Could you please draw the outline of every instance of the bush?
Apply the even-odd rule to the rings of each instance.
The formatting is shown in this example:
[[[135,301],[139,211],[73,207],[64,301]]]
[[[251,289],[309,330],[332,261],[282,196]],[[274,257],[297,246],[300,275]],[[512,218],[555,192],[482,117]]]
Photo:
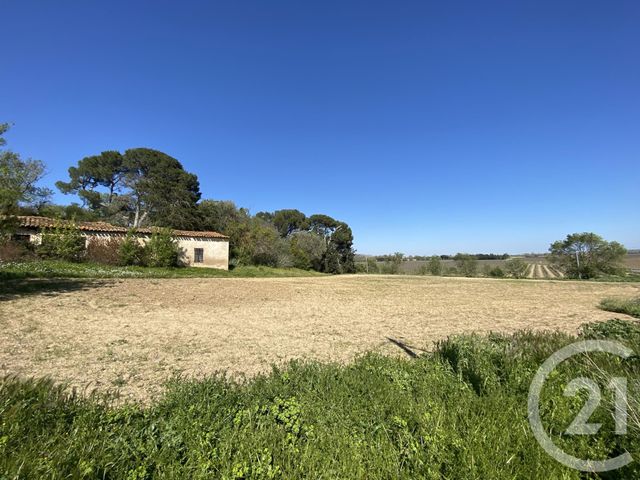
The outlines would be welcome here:
[[[495,267],[489,269],[488,275],[491,277],[496,278],[501,278],[505,277],[505,272],[499,266],[495,266]]]
[[[327,243],[325,239],[314,233],[310,232],[295,232],[290,237],[290,251],[294,267],[307,270],[312,269],[320,271],[322,264],[322,259],[327,247]]]
[[[443,270],[441,258],[439,256],[433,255],[435,256],[430,257],[428,264],[428,270],[431,275],[437,276],[441,275]]]
[[[283,245],[286,241],[281,238],[277,230],[271,225],[259,220],[254,220],[248,226],[247,230],[243,232],[239,244],[235,249],[238,259],[240,265],[261,265],[273,267],[277,267],[282,260],[283,256]]]
[[[528,263],[522,259],[518,258],[513,258],[505,261],[505,270],[508,275],[514,278],[525,278],[527,271],[529,267]]]
[[[121,243],[118,250],[118,255],[119,265],[126,266],[139,266],[144,264],[144,249],[133,231],[129,231]]]
[[[6,215],[7,212],[2,210],[1,191],[0,189],[0,243],[4,243],[10,240],[12,235],[15,233],[19,226],[19,221],[17,217],[13,215]]]
[[[144,262],[146,266],[153,267],[176,267],[180,265],[181,250],[172,235],[171,230],[162,228],[154,231],[150,239],[144,247]]]
[[[45,258],[57,259],[74,262],[80,261],[84,257],[86,240],[75,224],[57,222],[53,228],[46,228],[42,230],[41,242],[37,249],[37,254]]]
[[[378,263],[375,257],[367,257],[366,262],[367,260],[367,267],[368,273],[378,273],[379,271]]]
[[[87,260],[97,263],[109,265],[121,265],[120,251],[124,238],[114,237],[105,238],[95,237],[88,241],[86,255]]]
[[[640,326],[637,322],[633,322],[617,319],[613,319],[603,322],[595,322],[584,324],[581,328],[580,335],[585,338],[590,339],[611,339],[630,343],[632,345],[636,345],[640,344]]]
[[[474,256],[467,254],[457,253],[454,258],[457,268],[461,275],[468,277],[472,277],[476,275],[478,266],[478,260]]]

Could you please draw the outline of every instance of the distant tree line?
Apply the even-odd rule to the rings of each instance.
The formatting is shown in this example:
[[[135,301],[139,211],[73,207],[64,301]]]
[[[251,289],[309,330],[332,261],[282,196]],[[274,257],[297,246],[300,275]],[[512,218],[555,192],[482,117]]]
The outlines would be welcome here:
[[[321,213],[308,216],[296,209],[287,209],[251,214],[247,209],[238,207],[233,202],[201,198],[200,186],[197,176],[186,171],[178,160],[162,152],[147,148],[133,148],[123,152],[107,151],[85,157],[69,168],[67,179],[56,182],[56,186],[62,193],[76,195],[81,202],[68,205],[54,205],[49,202],[52,191],[37,186],[45,171],[44,163],[38,161],[21,159],[19,155],[9,151],[2,151],[0,158],[0,203],[1,227],[5,233],[15,227],[11,219],[18,215],[39,215],[77,221],[102,221],[133,228],[152,226],[199,231],[215,230],[230,237],[230,266],[247,264],[310,269],[330,273],[349,273],[355,271],[353,233],[348,224]],[[0,123],[0,147],[5,144],[3,136],[10,125]]]
[[[486,253],[478,253],[476,254],[464,254],[479,260],[505,260],[511,256],[506,253],[502,254]],[[429,261],[433,256],[407,255],[402,254],[403,261]],[[392,261],[399,253],[393,253],[395,254],[378,255],[374,257],[377,261],[382,262]],[[438,257],[442,260],[454,260],[457,254],[455,255],[439,255]]]
[[[400,252],[392,254],[365,257],[361,256],[357,268],[358,272],[394,274],[403,273],[402,264],[414,261],[422,262],[417,273],[424,275],[429,274],[437,276],[441,275],[475,277],[480,276],[499,278],[506,277],[524,279],[531,268],[528,261],[518,257],[510,258],[509,254],[478,254],[458,253],[454,255],[414,256],[406,256]],[[624,264],[624,257],[629,253],[623,245],[614,241],[607,241],[598,235],[590,232],[570,234],[564,239],[552,243],[546,256],[538,254],[534,257],[545,257],[550,265],[569,278],[588,279],[605,276],[626,276],[630,271]],[[505,260],[499,264],[484,264],[480,270],[479,260]],[[442,264],[443,260],[453,260],[447,265]],[[533,255],[525,255],[526,259]]]

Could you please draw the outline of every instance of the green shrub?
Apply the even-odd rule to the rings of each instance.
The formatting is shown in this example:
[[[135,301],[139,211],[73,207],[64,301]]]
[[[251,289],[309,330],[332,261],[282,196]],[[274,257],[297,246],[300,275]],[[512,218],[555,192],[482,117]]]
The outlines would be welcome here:
[[[254,221],[249,225],[248,229],[243,235],[242,240],[237,248],[237,257],[241,265],[261,265],[273,267],[277,267],[282,257],[285,240],[281,238],[277,230],[271,225],[267,223],[259,221]]]
[[[3,209],[2,200],[2,193],[0,189],[0,245],[10,240],[13,234],[15,233],[19,226],[20,222],[16,216],[7,214],[8,213],[6,208]]]
[[[156,229],[149,240],[144,247],[144,261],[146,266],[153,267],[176,267],[180,265],[181,250],[176,240],[173,238],[171,230],[167,229]]]
[[[619,319],[612,319],[604,322],[595,322],[586,324],[581,327],[580,335],[586,338],[593,339],[611,339],[630,342],[632,344],[640,344],[640,325],[636,322],[631,322]]]
[[[618,313],[622,313],[640,318],[640,297],[635,298],[607,298],[601,301],[599,307],[604,310]]]
[[[476,275],[478,266],[478,261],[476,257],[471,255],[462,253],[459,253],[454,256],[455,263],[460,274],[467,277],[472,277]]]
[[[127,234],[120,245],[118,251],[118,261],[120,266],[139,266],[144,264],[144,249],[134,232],[130,230]]]
[[[430,258],[428,262],[428,270],[431,275],[437,276],[441,275],[443,270],[441,258],[435,255],[431,257]]]
[[[489,276],[495,278],[501,278],[505,277],[505,272],[499,266],[495,266],[495,267],[489,269]]]
[[[75,224],[58,222],[51,228],[43,228],[41,236],[41,241],[36,250],[41,257],[76,262],[80,261],[83,257],[85,253],[85,239]]]
[[[293,233],[290,237],[289,242],[289,248],[292,260],[293,266],[302,269],[313,269],[319,272],[322,266],[322,259],[327,247],[325,239],[311,232],[302,231]]]

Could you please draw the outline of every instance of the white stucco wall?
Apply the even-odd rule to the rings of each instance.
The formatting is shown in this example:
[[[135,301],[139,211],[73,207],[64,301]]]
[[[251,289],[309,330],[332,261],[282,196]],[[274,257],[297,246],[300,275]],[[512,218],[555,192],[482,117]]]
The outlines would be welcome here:
[[[229,256],[229,243],[227,239],[192,237],[177,237],[178,244],[183,253],[182,257],[182,261],[186,264],[193,267],[204,267],[228,270]],[[203,263],[194,263],[194,251],[197,247],[203,249]]]
[[[28,236],[30,242],[38,246],[41,242],[42,237],[40,233],[32,229],[18,228],[15,233],[18,236]]]
[[[175,237],[182,252],[181,261],[186,265],[194,267],[216,268],[221,269],[228,270],[229,258],[229,244],[228,239],[195,237]],[[123,234],[105,234],[107,233],[95,234],[92,233],[86,237],[101,239],[113,237],[117,237],[124,238]],[[203,248],[203,263],[194,263],[194,248]],[[139,234],[138,239],[141,244],[147,243],[152,236],[144,234]]]

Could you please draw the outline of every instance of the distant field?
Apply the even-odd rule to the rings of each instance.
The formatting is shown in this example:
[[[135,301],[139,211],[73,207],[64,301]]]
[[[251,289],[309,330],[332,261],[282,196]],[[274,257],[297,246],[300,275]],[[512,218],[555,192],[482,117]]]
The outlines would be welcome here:
[[[635,271],[636,271],[640,272],[640,253],[635,253],[633,254],[627,255],[625,259],[625,264],[630,268]]]
[[[423,261],[404,261],[401,266],[401,272],[408,274],[415,274],[419,273],[421,266],[429,262]],[[499,266],[503,266],[506,260],[478,260],[478,271],[482,271],[485,265],[489,265],[491,267]],[[445,271],[450,268],[454,268],[456,266],[454,260],[442,260],[442,264]],[[384,265],[384,262],[379,262],[380,266]]]
[[[553,270],[550,272],[543,267],[535,267],[538,265],[543,266],[549,264],[544,256],[538,257],[521,257],[531,265],[528,274],[529,278],[554,278],[553,273],[557,277],[561,277],[560,273]],[[422,265],[426,264],[426,261],[404,261],[401,266],[401,272],[407,274],[418,274]],[[627,267],[636,272],[640,272],[640,253],[634,253],[626,256],[624,262]],[[478,271],[481,273],[487,264],[492,268],[498,266],[503,267],[507,260],[478,260]],[[443,260],[442,263],[445,270],[449,268],[455,267],[455,260]],[[384,262],[379,262],[380,266],[384,265]]]

